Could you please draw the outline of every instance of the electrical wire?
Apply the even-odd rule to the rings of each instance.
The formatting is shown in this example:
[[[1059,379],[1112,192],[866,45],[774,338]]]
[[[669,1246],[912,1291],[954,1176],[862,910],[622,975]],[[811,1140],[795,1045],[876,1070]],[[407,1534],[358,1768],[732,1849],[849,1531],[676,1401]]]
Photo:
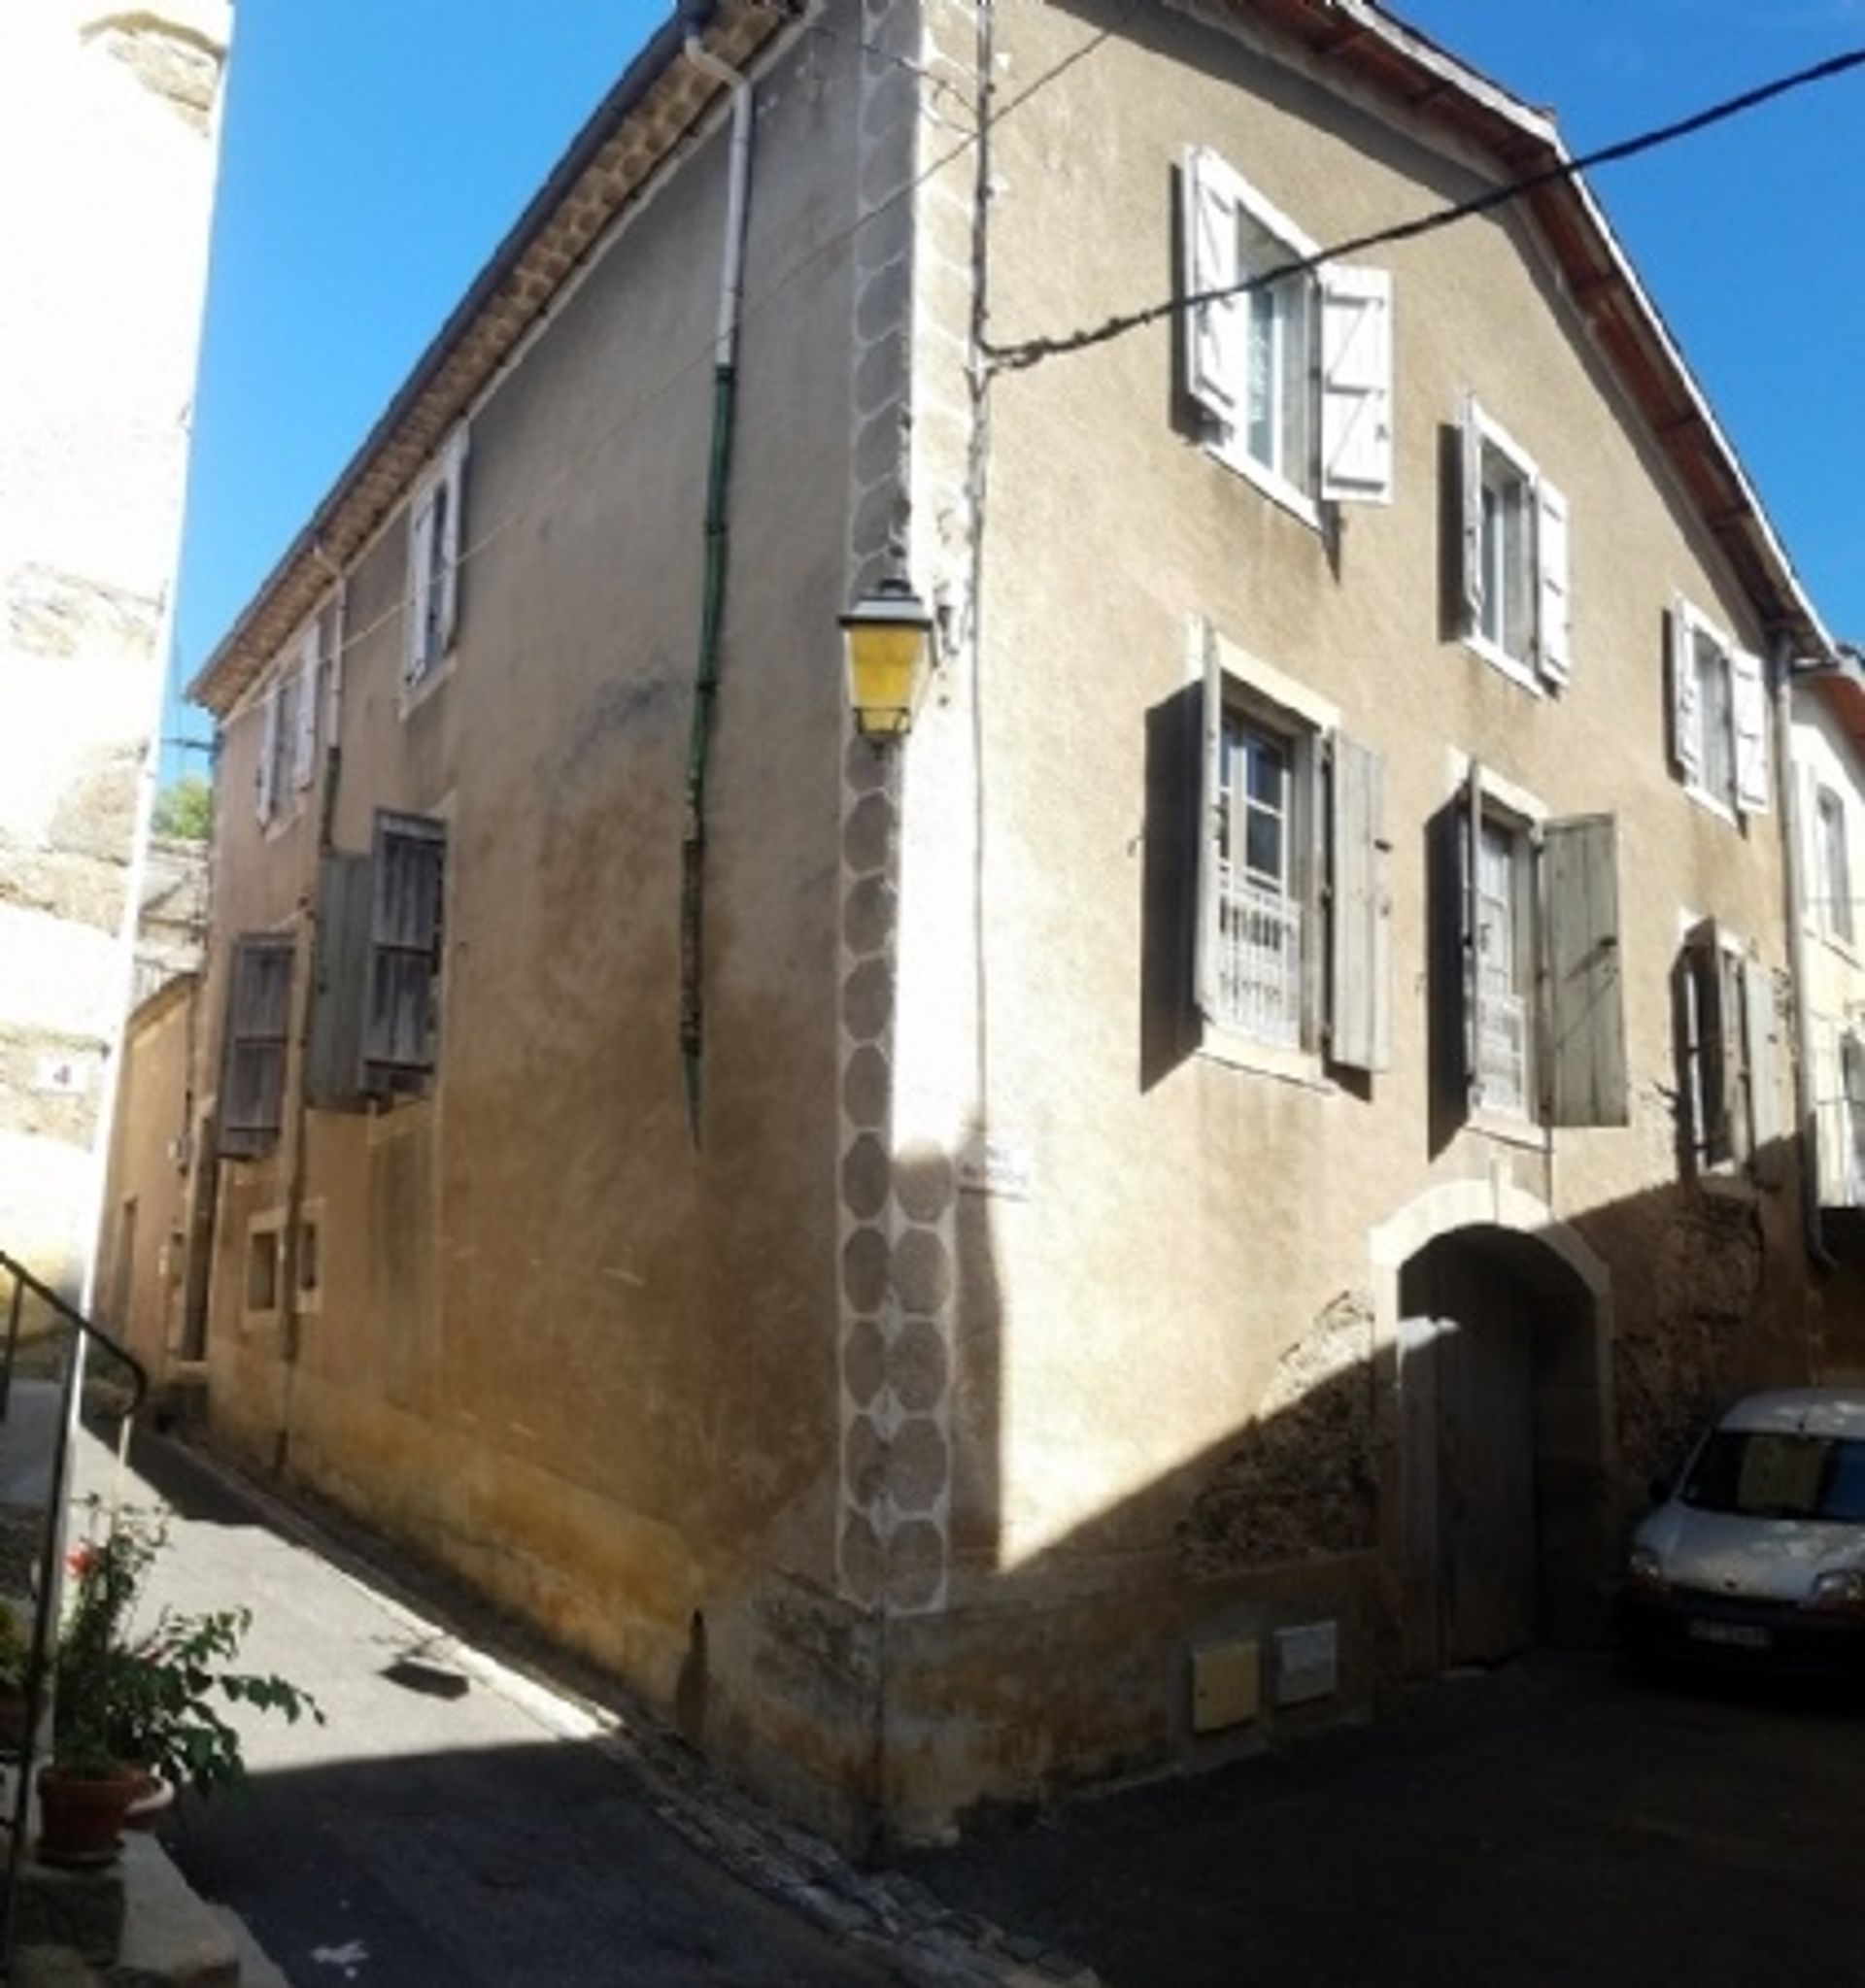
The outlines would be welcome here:
[[[1678,120],[1634,135],[1406,222],[1373,230],[1233,285],[1170,298],[1072,332],[984,348],[985,362],[992,371],[1014,371],[1113,340],[1166,318],[1276,283],[1368,249],[1419,237],[1519,199],[1528,192],[1682,139],[1793,91],[1865,65],[1865,48],[1859,48],[1752,88]],[[456,567],[464,567],[645,419],[696,372],[711,363],[714,343],[710,337],[549,474],[532,493],[472,538],[458,553]],[[776,276],[763,292],[745,301],[742,322],[750,325],[800,280],[977,145],[985,127],[966,133],[891,194],[805,252]],[[993,130],[1106,43],[1115,30],[1099,29],[988,115]],[[406,590],[370,621],[345,631],[340,653],[345,657],[408,611],[410,596]],[[795,47],[812,32],[849,41],[818,17],[801,25]],[[864,41],[856,44],[864,53],[912,69],[918,66]]]
[[[1099,346],[1170,317],[1269,286],[1366,251],[1416,238],[1509,204],[1540,188],[1569,181],[1599,166],[1619,162],[1695,134],[1794,91],[1826,81],[1865,64],[1865,49],[1861,47],[1759,85],[1688,116],[1536,171],[1469,199],[1444,206],[1417,219],[1365,233],[1235,283],[1167,299],[1069,333],[1036,337],[990,350],[987,355],[997,371],[1024,370],[1048,359]]]

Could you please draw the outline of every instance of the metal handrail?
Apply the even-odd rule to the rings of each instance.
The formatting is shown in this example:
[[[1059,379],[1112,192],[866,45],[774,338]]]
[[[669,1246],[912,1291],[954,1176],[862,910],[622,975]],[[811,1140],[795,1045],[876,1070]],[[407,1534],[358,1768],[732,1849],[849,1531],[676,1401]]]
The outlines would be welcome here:
[[[0,1271],[12,1278],[4,1354],[0,1359],[0,1423],[8,1414],[25,1295],[30,1293],[74,1331],[61,1376],[47,1501],[40,1540],[32,1635],[26,1667],[24,1726],[17,1757],[3,1899],[0,1905],[0,1980],[11,1980],[18,1885],[24,1853],[37,1742],[46,1699],[59,1591],[58,1561],[76,1394],[84,1369],[84,1341],[93,1341],[123,1366],[130,1377],[131,1395],[119,1425],[119,1455],[126,1444],[130,1424],[149,1394],[149,1373],[134,1354],[2,1249]]]

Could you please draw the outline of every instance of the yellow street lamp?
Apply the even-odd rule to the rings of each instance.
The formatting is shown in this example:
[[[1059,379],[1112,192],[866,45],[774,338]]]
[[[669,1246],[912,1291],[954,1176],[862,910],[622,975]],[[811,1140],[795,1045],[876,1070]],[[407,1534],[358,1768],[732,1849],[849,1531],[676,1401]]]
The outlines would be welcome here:
[[[876,742],[904,736],[910,729],[929,657],[932,617],[903,575],[890,574],[839,618],[844,636],[850,707],[859,732]]]

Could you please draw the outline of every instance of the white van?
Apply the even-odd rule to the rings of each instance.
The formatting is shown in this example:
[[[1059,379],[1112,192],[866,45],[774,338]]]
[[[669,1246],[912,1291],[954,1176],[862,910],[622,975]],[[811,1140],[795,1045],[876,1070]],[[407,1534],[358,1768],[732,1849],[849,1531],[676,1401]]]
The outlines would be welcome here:
[[[1634,1532],[1620,1600],[1621,1629],[1634,1656],[1829,1670],[1865,1669],[1865,1388],[1812,1388],[1759,1393],[1737,1402],[1699,1442],[1677,1481]]]

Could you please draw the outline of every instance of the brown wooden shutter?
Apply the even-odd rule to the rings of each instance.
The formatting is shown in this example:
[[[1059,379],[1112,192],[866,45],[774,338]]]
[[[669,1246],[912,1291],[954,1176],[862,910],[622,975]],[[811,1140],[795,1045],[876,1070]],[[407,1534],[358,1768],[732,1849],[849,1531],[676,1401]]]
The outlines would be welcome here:
[[[289,1032],[290,990],[294,943],[290,934],[247,934],[236,939],[231,956],[219,1118],[220,1153],[233,1157],[252,1157],[267,1151],[277,1138],[281,1121],[286,1060]]]
[[[1373,1073],[1390,1067],[1390,891],[1387,871],[1390,847],[1383,830],[1384,763],[1375,752],[1343,735],[1334,739],[1330,804],[1331,890],[1328,909],[1330,928],[1330,1058],[1339,1064]]]
[[[1624,1031],[1621,945],[1617,904],[1614,817],[1587,816],[1545,824],[1543,835],[1543,1119],[1550,1126],[1622,1126],[1630,1123]]]

